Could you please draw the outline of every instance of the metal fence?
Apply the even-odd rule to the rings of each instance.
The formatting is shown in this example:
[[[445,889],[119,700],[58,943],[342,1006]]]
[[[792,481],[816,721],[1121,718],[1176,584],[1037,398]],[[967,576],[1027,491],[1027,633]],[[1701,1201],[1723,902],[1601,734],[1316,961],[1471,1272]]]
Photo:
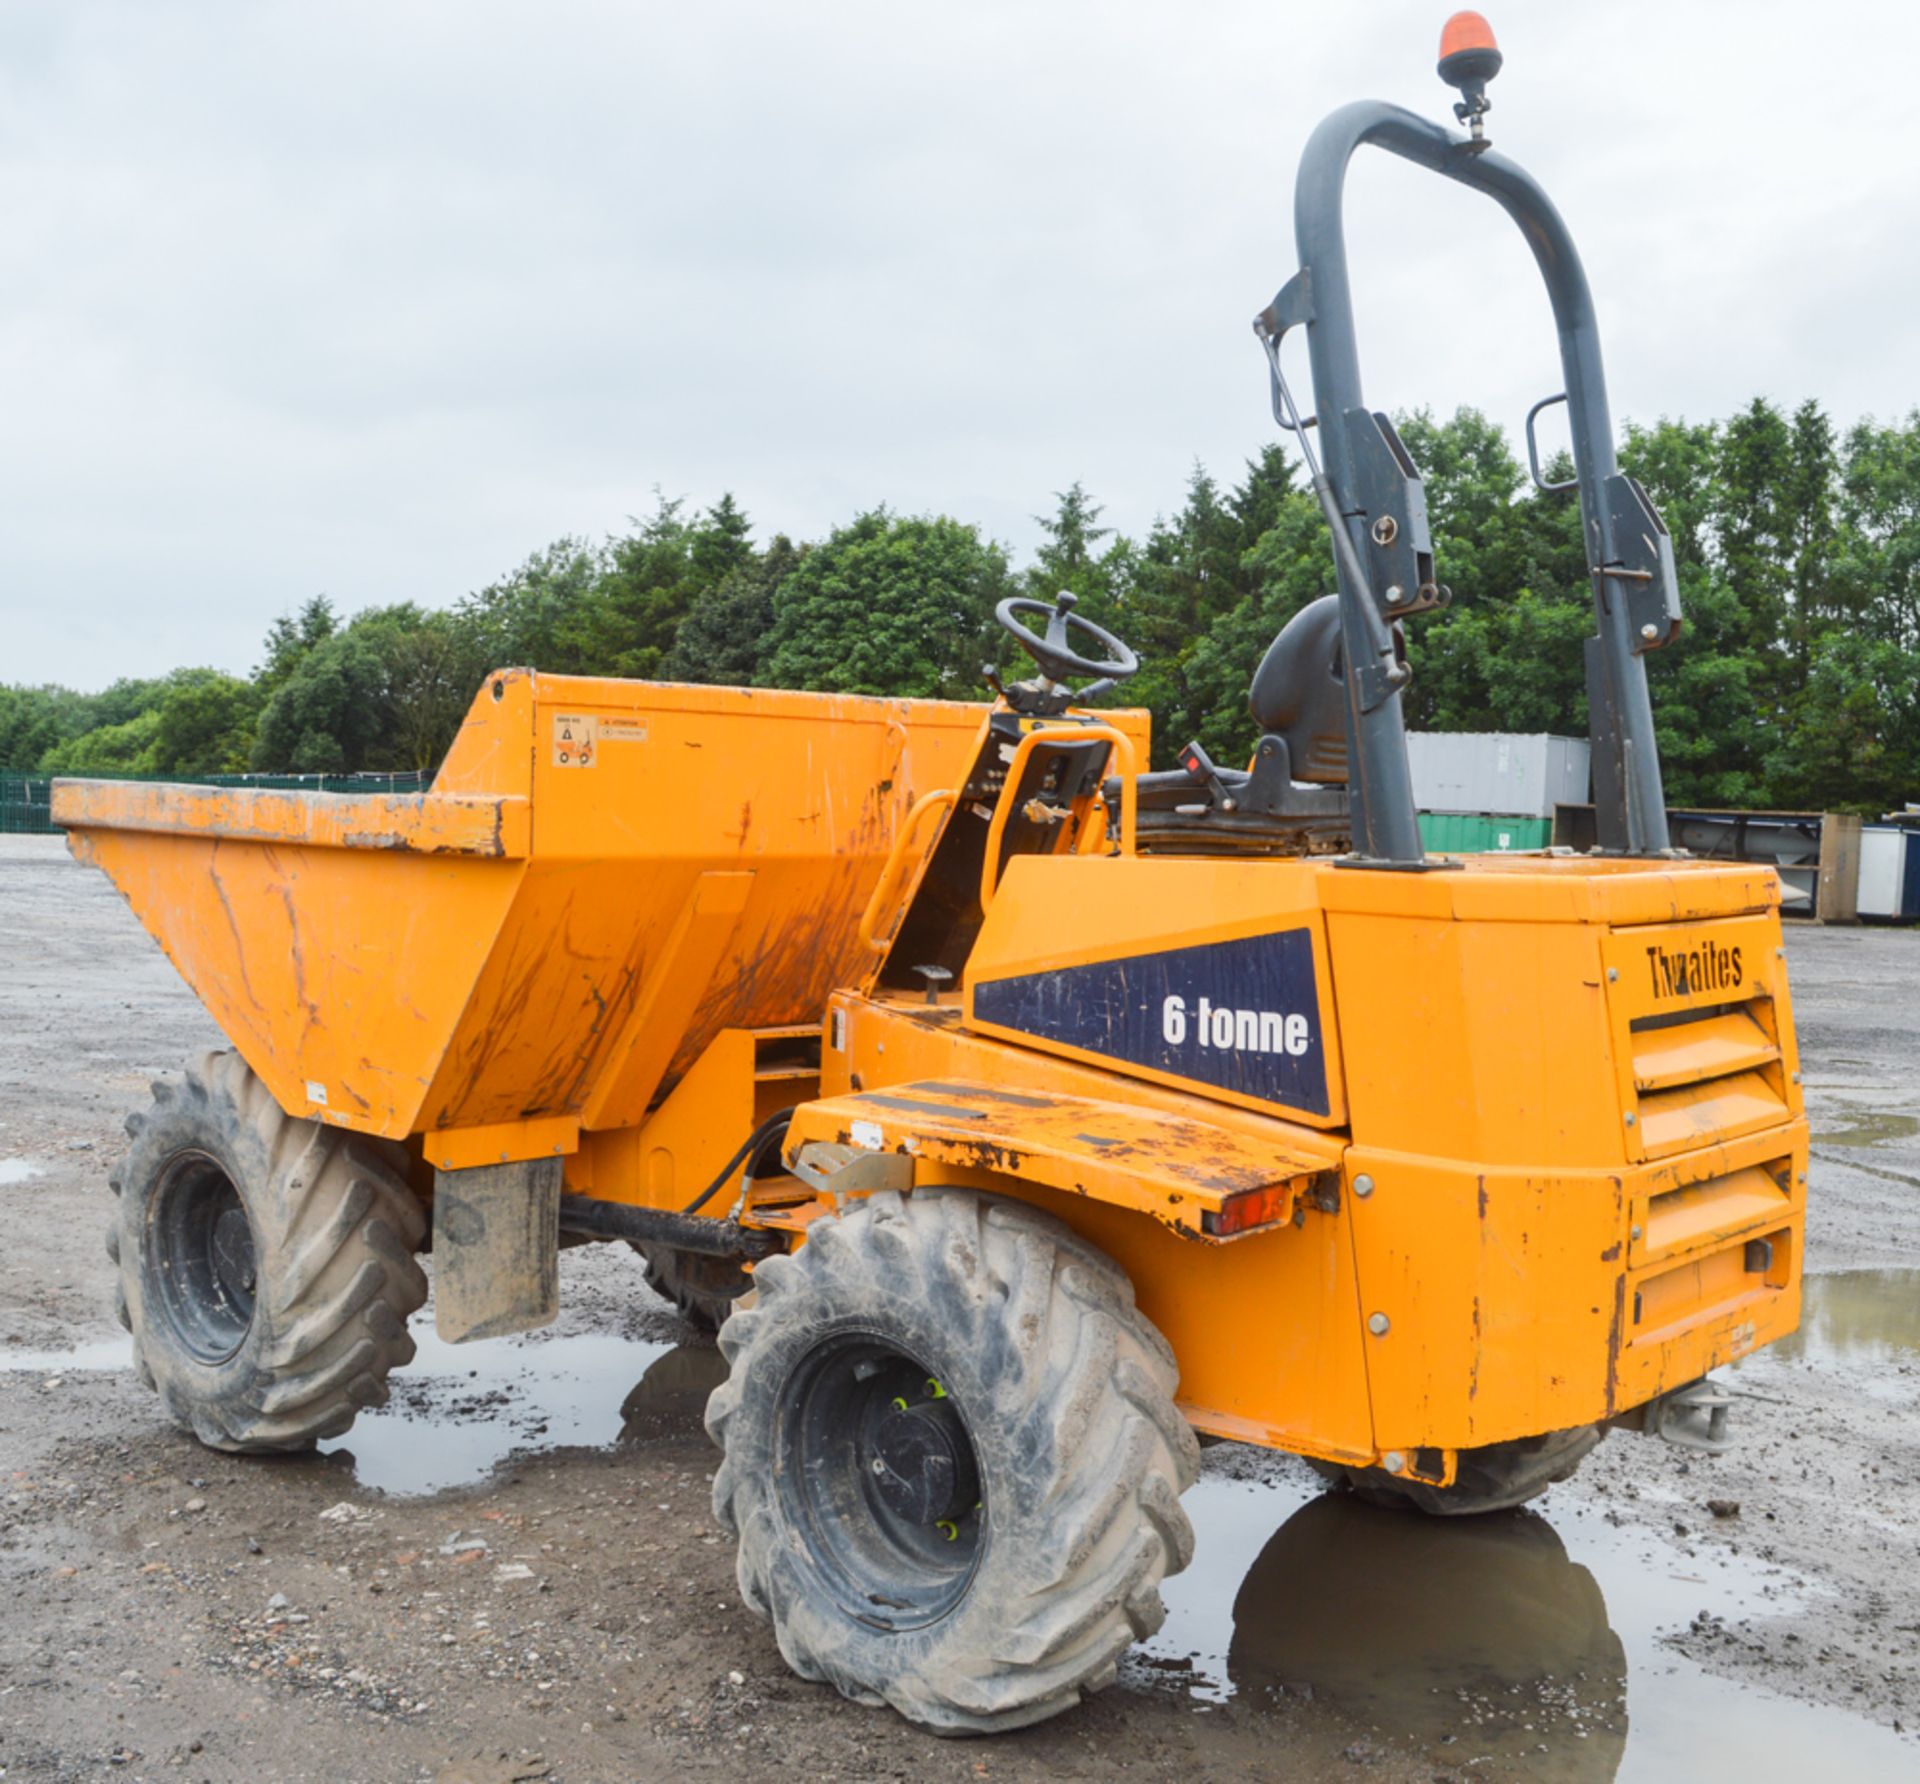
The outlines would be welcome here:
[[[427,772],[336,774],[239,774],[167,777],[93,774],[75,777],[157,781],[218,787],[383,794],[406,794],[427,791],[434,777]],[[58,827],[51,821],[50,794],[53,776],[0,774],[0,834],[57,834]]]

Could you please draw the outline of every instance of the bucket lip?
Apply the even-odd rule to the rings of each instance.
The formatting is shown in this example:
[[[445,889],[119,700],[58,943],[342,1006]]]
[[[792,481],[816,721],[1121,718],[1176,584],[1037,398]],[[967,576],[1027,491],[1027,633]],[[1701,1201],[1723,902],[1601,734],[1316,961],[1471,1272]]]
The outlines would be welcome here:
[[[110,830],[272,844],[500,859],[525,858],[532,848],[529,801],[517,796],[449,793],[371,794],[212,787],[184,784],[59,778],[51,788],[51,821],[70,831]]]

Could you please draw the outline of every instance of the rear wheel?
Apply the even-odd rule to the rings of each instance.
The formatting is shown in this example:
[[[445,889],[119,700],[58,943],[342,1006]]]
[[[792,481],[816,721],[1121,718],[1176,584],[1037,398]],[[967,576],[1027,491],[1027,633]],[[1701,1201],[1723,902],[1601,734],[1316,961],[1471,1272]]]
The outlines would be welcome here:
[[[707,1429],[725,1452],[713,1492],[717,1516],[739,1538],[738,1579],[749,1607],[772,1620],[783,1655],[797,1672],[942,1733],[990,1732],[1043,1720],[1111,1681],[1123,1650],[1162,1623],[1161,1581],[1191,1559],[1193,1536],[1178,1497],[1198,1472],[1198,1447],[1171,1399],[1177,1374],[1169,1347],[1138,1311],[1124,1274],[1059,1222],[1022,1205],[958,1189],[876,1193],[841,1216],[814,1221],[802,1250],[758,1265],[755,1303],[736,1310],[719,1335],[731,1374],[708,1402]]]
[[[1455,1483],[1445,1488],[1391,1474],[1379,1468],[1352,1468],[1314,1460],[1311,1465],[1329,1483],[1346,1486],[1371,1503],[1387,1506],[1409,1506],[1434,1516],[1467,1515],[1510,1509],[1537,1498],[1552,1485],[1568,1479],[1603,1438],[1605,1430],[1594,1424],[1466,1450],[1459,1453]]]
[[[132,1147],[110,1181],[120,1197],[106,1247],[121,1269],[117,1314],[134,1336],[136,1366],[175,1421],[212,1447],[233,1451],[295,1450],[344,1432],[362,1407],[385,1403],[387,1373],[414,1356],[406,1318],[426,1300],[427,1282],[412,1254],[424,1235],[424,1216],[405,1179],[406,1157],[400,1148],[286,1116],[261,1081],[234,1052],[214,1052],[194,1062],[180,1084],[156,1083],[152,1110],[128,1118]]]

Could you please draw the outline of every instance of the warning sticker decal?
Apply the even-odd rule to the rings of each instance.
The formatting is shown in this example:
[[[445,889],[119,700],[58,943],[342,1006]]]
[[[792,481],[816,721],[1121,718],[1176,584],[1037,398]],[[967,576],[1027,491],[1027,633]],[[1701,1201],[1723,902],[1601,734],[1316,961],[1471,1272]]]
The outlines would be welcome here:
[[[552,723],[552,760],[555,767],[592,767],[597,752],[599,719],[592,715],[574,715],[555,713]]]

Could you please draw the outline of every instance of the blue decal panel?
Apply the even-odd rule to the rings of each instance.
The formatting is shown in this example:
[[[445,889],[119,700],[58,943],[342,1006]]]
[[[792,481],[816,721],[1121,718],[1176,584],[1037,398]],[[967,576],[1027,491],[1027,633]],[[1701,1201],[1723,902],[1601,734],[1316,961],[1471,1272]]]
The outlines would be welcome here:
[[[980,983],[973,988],[973,1014],[980,1021],[1242,1095],[1326,1116],[1329,1104],[1311,930],[1302,928],[1126,957]]]

